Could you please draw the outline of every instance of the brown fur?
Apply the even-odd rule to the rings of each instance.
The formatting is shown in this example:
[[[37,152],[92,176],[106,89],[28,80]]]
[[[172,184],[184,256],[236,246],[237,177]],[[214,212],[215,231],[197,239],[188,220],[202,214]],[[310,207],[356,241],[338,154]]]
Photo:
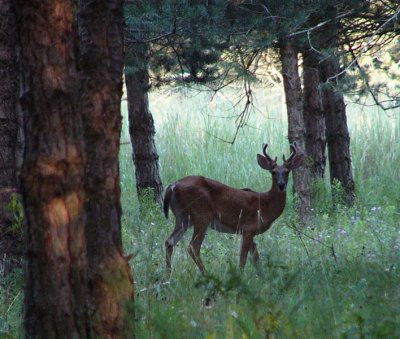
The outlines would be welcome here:
[[[286,186],[290,170],[297,167],[301,166],[302,162],[299,157],[295,157],[296,149],[292,146],[294,153],[283,166],[278,166],[266,153],[266,146],[264,146],[264,155],[258,155],[258,162],[261,167],[271,172],[273,180],[271,189],[267,192],[260,193],[247,189],[236,189],[214,180],[200,176],[187,176],[168,186],[164,199],[164,213],[168,218],[168,209],[172,210],[176,219],[175,228],[165,243],[167,255],[166,259],[167,271],[171,271],[171,259],[173,248],[190,226],[194,228],[193,236],[190,243],[189,252],[199,269],[204,273],[205,269],[200,257],[200,249],[208,227],[223,233],[236,233],[242,235],[242,243],[240,255],[240,267],[244,267],[249,250],[253,255],[254,262],[258,260],[259,255],[254,240],[254,236],[263,233],[270,228],[272,223],[280,216],[284,209],[286,201]]]

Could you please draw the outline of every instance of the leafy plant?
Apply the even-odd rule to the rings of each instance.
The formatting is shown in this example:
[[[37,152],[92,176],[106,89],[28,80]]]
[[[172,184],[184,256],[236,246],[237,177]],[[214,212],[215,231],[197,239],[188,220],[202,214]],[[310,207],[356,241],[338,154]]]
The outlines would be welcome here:
[[[9,213],[10,211],[10,213],[12,217],[12,223],[10,227],[10,230],[15,234],[21,236],[23,231],[24,219],[25,218],[24,213],[24,209],[21,201],[21,197],[17,194],[13,194],[11,199],[6,208]]]

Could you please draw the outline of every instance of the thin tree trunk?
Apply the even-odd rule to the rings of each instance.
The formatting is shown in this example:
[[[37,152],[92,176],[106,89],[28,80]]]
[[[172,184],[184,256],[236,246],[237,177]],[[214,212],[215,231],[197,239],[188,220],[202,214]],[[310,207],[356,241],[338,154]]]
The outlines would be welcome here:
[[[306,150],[310,164],[311,176],[322,178],[325,174],[326,161],[325,152],[326,147],[325,126],[325,118],[323,112],[322,98],[321,94],[320,83],[319,62],[317,53],[312,50],[303,50],[303,83],[304,109],[303,111],[306,130],[306,136],[305,140],[306,144]]]
[[[337,8],[331,5],[327,10],[327,14],[331,19],[329,23],[324,27],[320,34],[321,48],[328,50],[330,54],[320,63],[320,73],[322,84],[322,89],[323,105],[325,116],[326,134],[330,172],[330,179],[333,188],[339,182],[343,190],[343,195],[340,196],[341,200],[349,205],[353,205],[355,198],[355,186],[353,178],[350,149],[350,137],[347,125],[346,111],[346,107],[343,94],[335,87],[337,82],[340,71],[340,63],[338,53],[338,39],[337,34],[340,23],[336,20],[337,14]]]
[[[146,59],[147,55],[147,47],[143,46],[135,46],[135,50],[128,49],[130,65],[125,68],[125,77],[128,101],[129,125],[129,130],[133,151],[132,157],[135,166],[136,184],[137,191],[139,196],[147,189],[152,189],[154,201],[161,205],[163,188],[159,172],[157,148],[154,140],[155,130],[153,117],[149,109],[148,95],[149,83],[149,78]]]
[[[301,85],[298,68],[298,56],[297,49],[290,40],[281,43],[280,48],[280,56],[282,64],[282,70],[288,117],[288,136],[291,143],[296,142],[299,154],[306,155],[305,142],[305,128],[303,114],[303,107]],[[310,171],[308,167],[304,166],[293,171],[294,186],[294,190],[297,194],[299,199],[299,209],[301,221],[306,224],[310,215],[311,209]]]
[[[353,178],[350,149],[350,137],[347,125],[346,110],[343,94],[332,85],[323,86],[323,103],[325,115],[326,127],[326,135],[328,146],[328,152],[329,158],[331,183],[333,184],[337,181],[341,184],[344,190],[343,201],[349,205],[353,205],[355,198],[355,186]],[[333,54],[332,56],[321,63],[321,73],[323,82],[329,82],[331,77],[334,78],[340,71],[339,61],[337,55]]]
[[[86,273],[84,221],[84,170],[83,133],[79,110],[77,106],[79,80],[76,70],[74,51],[75,28],[72,1],[50,0],[32,0],[28,1],[16,0],[16,6],[22,54],[23,94],[21,101],[25,117],[26,145],[22,176],[22,186],[27,222],[27,246],[25,276],[25,329],[27,338],[84,338],[88,337],[85,307],[86,293]]]
[[[133,281],[127,257],[123,253],[121,234],[121,216],[119,162],[119,147],[122,120],[120,110],[122,91],[122,75],[124,62],[123,19],[123,0],[79,0],[78,22],[80,41],[80,65],[83,75],[82,103],[87,160],[86,179],[85,185],[87,196],[85,209],[87,214],[86,225],[87,251],[89,272],[89,313],[93,322],[94,336],[104,338],[125,338],[133,336],[133,330],[128,326],[133,323],[132,314],[129,320],[126,313],[127,302],[133,302]]]
[[[19,185],[18,181],[18,163],[17,158],[19,146],[18,140],[19,122],[16,105],[18,89],[18,73],[16,49],[17,45],[17,34],[15,18],[11,0],[0,0],[0,20],[1,24],[0,37],[0,147],[0,272],[6,274],[16,267],[20,265],[22,254],[22,229],[12,229],[15,211],[10,211],[9,206],[13,199],[20,199],[17,190]]]

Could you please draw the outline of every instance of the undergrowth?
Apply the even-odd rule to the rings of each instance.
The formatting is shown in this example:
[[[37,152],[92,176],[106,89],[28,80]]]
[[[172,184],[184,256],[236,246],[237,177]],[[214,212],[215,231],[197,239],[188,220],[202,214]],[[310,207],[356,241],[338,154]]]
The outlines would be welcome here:
[[[285,337],[398,337],[400,333],[399,321],[400,315],[399,230],[394,218],[394,211],[392,207],[365,209],[360,207],[349,209],[342,207],[335,211],[317,213],[309,226],[300,229],[296,228],[296,215],[288,210],[266,234],[258,237],[258,245],[261,257],[258,265],[247,264],[243,272],[238,269],[239,236],[221,234],[209,231],[201,252],[208,273],[202,277],[187,252],[191,232],[178,244],[173,257],[173,270],[170,279],[165,275],[163,242],[173,227],[171,222],[164,221],[160,211],[143,202],[151,212],[148,217],[136,220],[130,238],[131,249],[138,249],[132,263],[137,287],[136,307],[137,335],[144,338],[181,338],[185,337],[208,338],[264,338],[270,335]]]

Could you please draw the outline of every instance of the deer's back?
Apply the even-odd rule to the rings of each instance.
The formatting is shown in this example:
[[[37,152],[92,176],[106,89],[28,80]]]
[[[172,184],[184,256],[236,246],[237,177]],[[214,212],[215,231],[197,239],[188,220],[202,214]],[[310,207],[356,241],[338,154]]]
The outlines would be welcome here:
[[[224,224],[231,225],[235,228],[241,215],[246,213],[250,208],[254,200],[256,193],[248,189],[236,189],[228,186],[215,180],[199,176],[187,176],[174,183],[172,188],[173,190],[175,205],[175,211],[181,214],[185,214],[193,216],[197,216],[208,221],[215,219],[222,220]]]

